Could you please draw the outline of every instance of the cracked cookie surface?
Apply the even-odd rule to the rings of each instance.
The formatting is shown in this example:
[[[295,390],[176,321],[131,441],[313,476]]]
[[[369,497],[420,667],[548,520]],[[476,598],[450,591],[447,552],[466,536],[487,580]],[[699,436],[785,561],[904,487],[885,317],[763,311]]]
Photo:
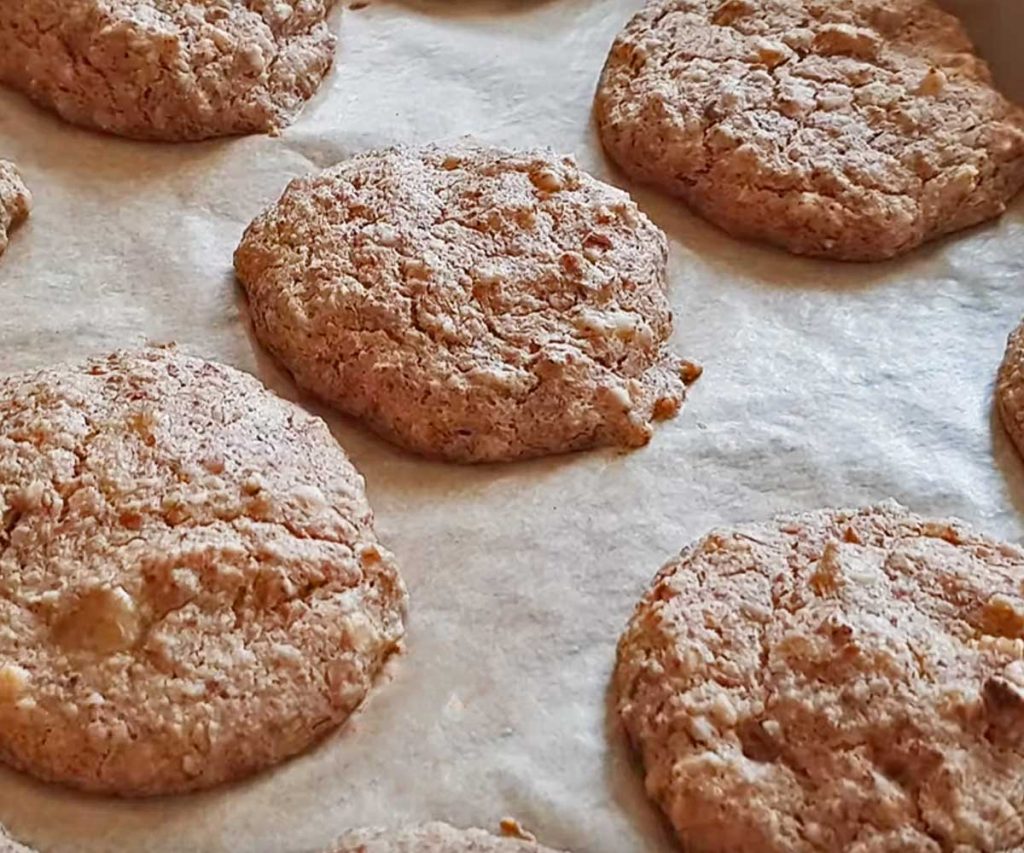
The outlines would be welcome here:
[[[799,254],[849,260],[879,260],[902,254],[927,241],[1000,215],[1024,183],[1024,111],[994,90],[989,69],[977,56],[959,21],[927,0],[654,0],[631,20],[614,43],[598,88],[595,108],[603,146],[629,175],[677,194],[703,216],[734,235],[770,242]]]
[[[497,836],[480,829],[456,829],[439,821],[420,826],[399,830],[371,829],[353,831],[345,836],[335,845],[329,848],[325,853],[557,853],[549,848],[543,847],[530,837]]]
[[[14,164],[8,161],[0,160],[0,256],[5,251],[9,243],[9,233],[18,225],[27,218],[31,205],[31,195],[21,178]]]
[[[284,364],[300,384],[397,443],[425,455],[466,462],[509,460],[605,445],[639,447],[650,439],[653,421],[675,416],[699,368],[672,355],[665,346],[673,325],[666,291],[667,242],[662,232],[642,214],[627,194],[585,175],[572,160],[541,151],[516,152],[466,145],[369,152],[321,173],[293,181],[279,201],[250,224],[235,254],[236,271],[247,292],[256,335]]]
[[[132,138],[170,140],[196,140],[217,136],[275,131],[289,124],[315,92],[332,63],[336,40],[325,20],[335,0],[22,0],[0,3],[0,79],[72,123]]]
[[[738,853],[844,851],[863,853],[1021,850],[1024,836],[1024,551],[977,534],[956,521],[925,520],[892,503],[856,511],[824,511],[712,532],[661,570],[620,641],[614,684],[618,712],[645,765],[647,792],[662,806],[686,849]]]
[[[153,348],[0,379],[0,760],[36,777],[94,791],[136,796],[193,790],[244,776],[303,750],[340,723],[359,705],[402,635],[406,595],[391,556],[377,543],[361,478],[322,421],[270,393],[254,378],[228,367]]]

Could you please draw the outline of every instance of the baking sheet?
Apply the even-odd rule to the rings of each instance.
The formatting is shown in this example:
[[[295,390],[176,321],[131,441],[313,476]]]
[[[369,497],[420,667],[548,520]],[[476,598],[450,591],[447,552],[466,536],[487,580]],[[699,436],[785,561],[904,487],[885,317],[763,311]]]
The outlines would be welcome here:
[[[1024,531],[1024,470],[993,414],[992,385],[1007,334],[1024,313],[1024,205],[1018,203],[1004,219],[891,264],[848,266],[799,259],[733,241],[654,192],[631,187],[641,205],[671,238],[671,297],[678,316],[676,348],[707,368],[679,419],[660,427],[650,447],[630,454],[599,452],[515,465],[466,468],[424,462],[386,445],[350,421],[329,422],[366,477],[382,538],[397,554],[413,597],[407,649],[356,719],[314,751],[241,785],[185,797],[136,802],[81,796],[0,770],[0,822],[44,851],[313,851],[350,826],[440,819],[488,828],[512,814],[550,845],[597,853],[674,849],[607,708],[616,637],[650,578],[667,558],[710,526],[787,511],[896,498],[923,513],[958,514],[994,534],[1017,540]],[[0,263],[0,373],[151,341],[177,340],[186,350],[252,371],[288,398],[301,399],[291,383],[254,345],[231,269],[231,254],[247,222],[295,176],[373,146],[473,135],[503,145],[552,145],[607,180],[629,186],[602,156],[589,116],[592,91],[609,44],[638,0],[551,0],[376,2],[335,18],[341,39],[336,68],[298,123],[278,138],[259,137],[184,145],[133,143],[70,128],[9,92],[0,92],[0,155],[16,160],[36,196],[36,209]],[[1020,0],[953,0],[1009,92],[1024,101],[1024,66],[1015,61],[1024,27]]]

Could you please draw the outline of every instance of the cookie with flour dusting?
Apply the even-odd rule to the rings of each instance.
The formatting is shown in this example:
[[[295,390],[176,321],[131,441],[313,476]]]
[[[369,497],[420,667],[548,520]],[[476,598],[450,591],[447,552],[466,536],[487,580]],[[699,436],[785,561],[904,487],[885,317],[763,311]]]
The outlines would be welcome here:
[[[540,846],[534,839],[516,828],[500,837],[479,829],[461,830],[440,822],[436,822],[399,830],[372,829],[352,831],[324,853],[559,853],[551,849]],[[506,822],[514,827],[514,822]]]
[[[644,763],[648,793],[663,807],[686,850],[759,853],[1019,851],[1024,837],[1024,550],[976,533],[958,521],[922,519],[893,503],[855,511],[824,511],[716,531],[690,546],[660,572],[620,640],[614,686],[618,712]]]
[[[653,421],[675,416],[700,368],[673,355],[667,345],[674,321],[666,293],[667,240],[626,194],[587,175],[572,160],[543,151],[512,151],[466,144],[367,152],[321,173],[293,180],[280,200],[249,225],[235,254],[235,268],[248,296],[256,336],[292,372],[298,383],[398,444],[429,456],[464,462],[509,460],[607,445],[635,448],[650,440]]]
[[[0,3],[0,81],[17,89],[74,124],[140,139],[195,140],[224,135],[273,132],[289,124],[317,89],[332,63],[336,40],[326,21],[335,0],[22,0]]]
[[[228,367],[160,348],[0,378],[0,761],[42,779],[99,792],[136,796],[195,790],[245,776],[304,750],[338,725],[360,704],[402,636],[406,594],[392,558],[377,542],[361,478],[322,421],[268,392],[255,378]]]
[[[9,232],[18,225],[28,216],[31,205],[31,195],[20,176],[14,164],[5,160],[0,160],[0,255],[5,251],[9,243]]]
[[[849,260],[878,260],[905,253],[922,243],[1000,215],[1024,183],[1024,111],[995,90],[988,66],[978,58],[960,22],[929,0],[653,0],[630,21],[614,43],[597,89],[596,116],[605,148],[628,174],[677,194],[695,210],[733,235],[771,242],[799,254]]]

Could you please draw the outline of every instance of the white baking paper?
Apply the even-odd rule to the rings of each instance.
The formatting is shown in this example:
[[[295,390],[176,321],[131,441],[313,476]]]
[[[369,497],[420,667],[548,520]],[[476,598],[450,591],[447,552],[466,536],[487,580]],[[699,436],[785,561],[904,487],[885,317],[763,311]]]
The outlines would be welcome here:
[[[1024,206],[1018,203],[1004,219],[891,263],[862,266],[803,260],[733,240],[653,191],[631,187],[641,205],[671,238],[671,298],[677,313],[676,348],[707,368],[679,418],[660,427],[650,447],[633,453],[596,452],[522,464],[467,468],[421,461],[380,441],[352,422],[331,417],[331,426],[366,477],[382,538],[397,554],[413,597],[407,649],[358,716],[314,751],[245,783],[191,796],[139,802],[84,796],[0,770],[0,822],[47,852],[314,851],[351,826],[439,820],[491,828],[511,814],[551,846],[598,853],[674,849],[607,706],[616,639],[651,576],[676,550],[714,525],[829,505],[863,504],[892,496],[923,513],[959,515],[994,534],[1016,540],[1024,531],[1024,469],[993,414],[992,387],[1007,334],[1024,314]],[[0,155],[16,160],[36,196],[35,211],[0,262],[0,373],[10,372],[144,342],[176,340],[187,350],[254,372],[288,398],[302,398],[252,340],[230,258],[245,225],[293,177],[370,147],[472,135],[498,144],[548,145],[573,154],[596,175],[629,186],[602,155],[591,120],[591,98],[608,46],[638,0],[548,0],[375,2],[336,17],[340,45],[335,70],[298,122],[282,135],[179,145],[134,143],[69,127],[10,92],[0,92]],[[1024,30],[1024,5],[1017,0],[949,0],[966,19],[1005,88],[1024,101],[1024,65],[1017,61]]]

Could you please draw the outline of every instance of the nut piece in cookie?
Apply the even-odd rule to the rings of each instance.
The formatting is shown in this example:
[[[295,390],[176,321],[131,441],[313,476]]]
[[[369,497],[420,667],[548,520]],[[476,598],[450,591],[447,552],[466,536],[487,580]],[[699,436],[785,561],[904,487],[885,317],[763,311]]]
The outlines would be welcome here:
[[[1001,215],[1024,183],[1024,111],[995,90],[987,65],[978,58],[960,22],[929,0],[652,0],[625,26],[612,47],[597,90],[595,112],[606,152],[632,177],[659,186],[683,199],[697,212],[733,235],[772,243],[797,254],[868,262],[900,255],[927,241]]]
[[[559,853],[551,849],[540,845],[527,833],[523,833],[514,821],[503,821],[501,837],[479,829],[461,830],[440,822],[436,822],[398,830],[374,829],[356,830],[347,834],[323,853]]]
[[[71,123],[135,139],[194,140],[226,135],[274,132],[289,124],[315,92],[332,63],[336,40],[326,21],[335,0],[282,0],[255,3],[250,0],[90,0],[19,0],[0,3],[0,81],[22,92]]]
[[[1019,547],[987,538],[956,521],[924,519],[890,503],[861,510],[828,510],[711,532],[662,569],[620,640],[614,683],[617,711],[644,764],[647,789],[671,821],[684,848],[721,853],[831,853],[835,851],[1012,851],[1024,846],[1024,553]]]
[[[28,216],[31,207],[32,197],[13,163],[0,159],[0,256],[6,249],[9,242],[9,233]]]
[[[256,379],[226,366],[181,355],[172,349],[147,349],[0,379],[0,761],[39,778],[97,792],[139,796],[195,790],[244,777],[306,749],[347,718],[366,696],[386,659],[398,649],[403,633],[406,593],[391,556],[378,543],[362,480],[323,422],[266,390]]]
[[[666,292],[667,240],[625,193],[590,177],[571,160],[543,151],[518,151],[459,145],[368,152],[320,173],[292,181],[280,200],[249,225],[235,254],[235,269],[246,291],[256,335],[305,388],[397,443],[424,455],[462,462],[511,460],[601,446],[638,447],[650,441],[654,422],[675,416],[700,369],[668,350],[673,318]]]

